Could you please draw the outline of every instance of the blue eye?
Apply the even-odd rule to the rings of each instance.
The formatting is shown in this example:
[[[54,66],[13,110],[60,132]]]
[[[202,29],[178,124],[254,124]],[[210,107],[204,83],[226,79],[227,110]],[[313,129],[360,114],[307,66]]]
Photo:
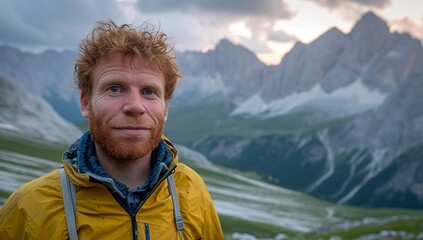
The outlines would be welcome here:
[[[143,94],[147,95],[151,95],[155,94],[154,90],[150,89],[144,89],[143,92]]]
[[[112,86],[109,88],[110,92],[117,93],[121,90],[120,89],[118,86]]]

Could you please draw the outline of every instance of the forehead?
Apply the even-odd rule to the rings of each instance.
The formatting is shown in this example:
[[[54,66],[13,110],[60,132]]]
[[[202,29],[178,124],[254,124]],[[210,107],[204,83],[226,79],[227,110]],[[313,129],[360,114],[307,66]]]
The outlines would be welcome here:
[[[160,72],[157,68],[147,60],[139,56],[125,56],[121,54],[112,54],[102,58],[97,65],[98,66],[109,64],[119,65],[129,69],[144,68],[148,68],[155,71]]]
[[[154,75],[162,79],[164,78],[164,74],[160,71],[153,65],[148,61],[141,57],[135,56],[124,56],[119,54],[117,55],[111,55],[103,58],[97,65],[93,70],[93,76],[99,77],[104,74],[109,73],[115,73],[124,72],[130,74],[136,74],[142,72],[147,72]]]

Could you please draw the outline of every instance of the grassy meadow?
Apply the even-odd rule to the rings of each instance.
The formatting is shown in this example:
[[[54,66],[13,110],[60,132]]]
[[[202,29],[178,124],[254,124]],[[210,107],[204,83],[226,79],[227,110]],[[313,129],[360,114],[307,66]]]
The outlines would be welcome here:
[[[423,210],[385,209],[368,209],[338,205],[297,192],[285,189],[266,182],[264,177],[253,173],[248,173],[213,165],[199,165],[181,157],[181,161],[186,163],[196,170],[204,179],[211,193],[216,206],[225,235],[225,239],[423,239]],[[0,137],[0,205],[2,205],[11,192],[24,183],[60,166],[61,155],[67,146],[56,146],[14,138]]]

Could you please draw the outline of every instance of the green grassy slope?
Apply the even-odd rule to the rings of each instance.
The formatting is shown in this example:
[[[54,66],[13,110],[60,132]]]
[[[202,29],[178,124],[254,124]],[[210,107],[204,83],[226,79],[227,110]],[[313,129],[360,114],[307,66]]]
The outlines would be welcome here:
[[[264,118],[250,117],[242,115],[230,116],[233,106],[227,103],[217,103],[213,105],[185,107],[181,108],[169,108],[169,119],[166,124],[165,133],[175,141],[181,144],[189,144],[210,136],[236,136],[244,138],[252,138],[267,135],[307,135],[325,127],[330,127],[335,130],[344,124],[350,119],[349,117],[317,121],[315,119],[314,112],[308,111],[302,111],[278,116],[270,118]]]
[[[24,183],[42,175],[60,166],[62,154],[66,147],[67,146],[54,146],[17,138],[0,136],[0,205],[2,205],[11,192]]]
[[[253,175],[220,167],[206,168],[188,162],[189,165],[195,169],[204,179],[212,195],[219,212],[223,228],[229,240],[235,232],[248,234],[263,238],[272,238],[281,233],[289,239],[329,239],[337,235],[343,239],[355,239],[363,236],[376,235],[376,239],[380,239],[385,234],[414,236],[410,239],[416,239],[423,230],[423,210],[419,211],[399,209],[368,209],[338,205],[311,197],[298,192],[288,190],[265,183],[259,180]],[[405,239],[401,237],[392,239]]]
[[[423,231],[423,211],[394,210],[390,209],[364,209],[337,205],[296,192],[284,189],[261,181],[259,176],[222,167],[198,165],[185,159],[180,159],[197,171],[204,179],[213,197],[227,239],[235,239],[236,233],[249,234],[261,238],[273,238],[278,235],[285,236],[290,239],[329,239],[333,236],[338,236],[344,239],[352,239],[371,234],[379,236],[388,234],[414,236],[409,239],[419,239],[419,233]],[[55,168],[59,167],[62,152],[67,147],[61,146],[50,146],[16,139],[0,138],[0,204],[2,204],[11,192],[22,184]],[[391,239],[406,239],[399,237]]]

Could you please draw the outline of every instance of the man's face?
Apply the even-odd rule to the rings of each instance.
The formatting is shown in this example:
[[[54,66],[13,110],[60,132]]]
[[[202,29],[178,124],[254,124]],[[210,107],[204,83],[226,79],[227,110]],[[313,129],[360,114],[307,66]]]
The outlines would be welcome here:
[[[132,161],[144,157],[156,147],[160,140],[168,110],[167,103],[164,98],[165,90],[165,81],[162,74],[149,68],[144,60],[137,58],[130,58],[123,60],[122,57],[116,56],[104,59],[94,70],[92,76],[92,93],[90,97],[81,92],[81,106],[83,115],[89,118],[91,134],[96,145],[96,150],[101,151],[106,155],[120,161]]]

